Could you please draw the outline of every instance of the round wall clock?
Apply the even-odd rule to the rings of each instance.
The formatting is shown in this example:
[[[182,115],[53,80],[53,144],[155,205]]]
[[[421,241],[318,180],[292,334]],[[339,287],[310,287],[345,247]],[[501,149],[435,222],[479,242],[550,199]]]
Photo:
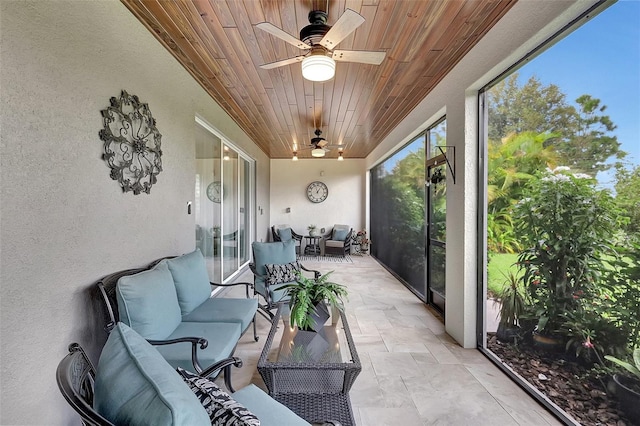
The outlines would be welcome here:
[[[220,181],[214,181],[208,185],[206,192],[207,193],[207,197],[213,202],[220,203],[222,198],[222,186]]]
[[[328,193],[328,188],[326,184],[322,182],[318,181],[314,181],[308,185],[307,190],[307,196],[310,201],[314,203],[318,203],[322,202],[327,199]]]

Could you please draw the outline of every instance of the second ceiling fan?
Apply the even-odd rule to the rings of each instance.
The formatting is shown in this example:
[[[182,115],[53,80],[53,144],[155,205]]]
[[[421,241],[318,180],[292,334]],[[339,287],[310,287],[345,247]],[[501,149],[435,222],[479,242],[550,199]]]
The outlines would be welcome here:
[[[350,62],[378,65],[384,60],[387,52],[340,50],[333,49],[351,33],[364,23],[365,18],[351,9],[346,9],[333,26],[327,25],[327,12],[319,10],[311,11],[308,16],[310,24],[301,29],[299,39],[268,22],[257,24],[257,28],[269,33],[294,46],[309,51],[302,55],[287,59],[260,65],[261,69],[271,69],[302,61],[302,73],[304,78],[313,81],[325,81],[333,78],[335,71],[335,61]]]

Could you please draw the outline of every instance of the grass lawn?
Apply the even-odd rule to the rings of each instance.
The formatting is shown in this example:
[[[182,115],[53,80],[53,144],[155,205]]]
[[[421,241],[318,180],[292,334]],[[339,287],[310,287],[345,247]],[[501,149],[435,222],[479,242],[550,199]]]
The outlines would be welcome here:
[[[490,256],[490,260],[487,269],[487,286],[489,294],[490,295],[499,293],[504,286],[506,281],[505,275],[508,275],[508,271],[512,270],[515,275],[517,268],[516,263],[518,258],[518,254],[510,254],[492,253]]]

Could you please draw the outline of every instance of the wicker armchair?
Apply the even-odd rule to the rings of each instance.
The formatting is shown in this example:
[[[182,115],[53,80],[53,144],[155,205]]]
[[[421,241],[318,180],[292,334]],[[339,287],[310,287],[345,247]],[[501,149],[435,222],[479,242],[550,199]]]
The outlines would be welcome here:
[[[350,253],[351,243],[353,233],[353,229],[346,225],[342,225],[336,224],[327,234],[323,235],[325,251],[325,255],[339,255],[344,257],[345,255]]]

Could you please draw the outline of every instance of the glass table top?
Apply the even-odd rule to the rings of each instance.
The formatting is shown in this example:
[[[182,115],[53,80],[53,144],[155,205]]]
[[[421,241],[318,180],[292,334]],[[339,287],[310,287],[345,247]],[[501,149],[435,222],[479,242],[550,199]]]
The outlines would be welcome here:
[[[348,327],[345,328],[346,319],[344,313],[332,307],[329,308],[330,316],[322,329],[317,332],[300,330],[290,325],[289,305],[281,305],[273,321],[277,324],[272,346],[269,351],[265,361],[272,363],[307,364],[305,363],[321,364],[352,363],[355,357],[352,353],[353,343]]]

